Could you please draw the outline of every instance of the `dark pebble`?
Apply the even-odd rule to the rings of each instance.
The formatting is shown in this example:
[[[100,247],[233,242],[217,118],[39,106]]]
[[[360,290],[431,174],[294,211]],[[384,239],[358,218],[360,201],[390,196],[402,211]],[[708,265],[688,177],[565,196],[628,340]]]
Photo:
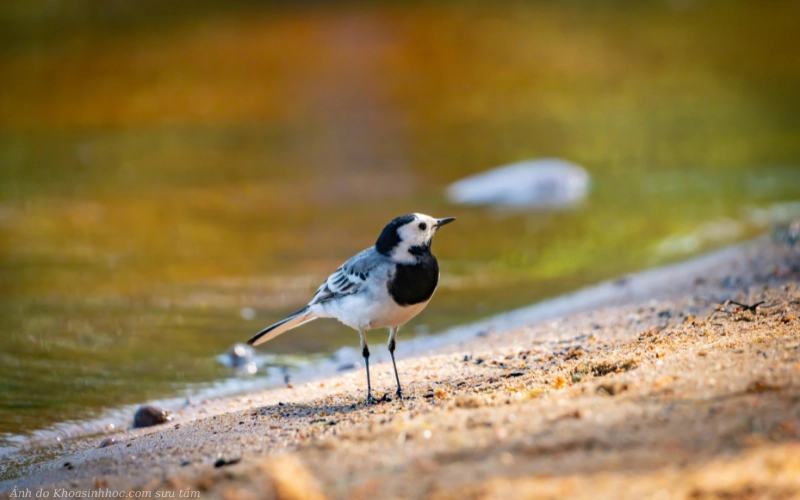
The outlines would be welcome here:
[[[117,443],[116,439],[113,437],[106,437],[101,443],[98,447],[103,448],[113,445]]]
[[[218,458],[214,464],[215,468],[219,468],[224,466],[233,465],[241,461],[241,458],[230,459]]]
[[[168,410],[149,405],[145,405],[138,409],[134,417],[133,428],[142,428],[161,424],[172,420],[171,412]]]

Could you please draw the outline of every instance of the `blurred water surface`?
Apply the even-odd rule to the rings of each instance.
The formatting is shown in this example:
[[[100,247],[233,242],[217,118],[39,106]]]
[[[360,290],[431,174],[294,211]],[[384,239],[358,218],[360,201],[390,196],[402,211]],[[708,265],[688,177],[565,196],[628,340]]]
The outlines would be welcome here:
[[[547,2],[398,2],[286,5],[280,2],[16,1],[0,4],[0,325],[4,331],[0,356],[0,443],[60,421],[91,417],[106,408],[169,396],[231,375],[214,357],[307,301],[320,282],[346,258],[373,243],[383,225],[395,215],[415,211],[460,219],[438,236],[434,249],[442,264],[442,285],[428,309],[401,332],[401,337],[428,333],[611,277],[677,259],[764,232],[771,218],[800,198],[800,31],[800,3],[795,1]],[[443,188],[457,179],[506,163],[555,156],[583,165],[593,177],[589,199],[575,210],[553,213],[455,207],[447,203]],[[269,343],[264,352],[312,355],[357,343],[357,335],[333,321],[317,321]],[[385,332],[374,332],[372,343],[384,343]]]

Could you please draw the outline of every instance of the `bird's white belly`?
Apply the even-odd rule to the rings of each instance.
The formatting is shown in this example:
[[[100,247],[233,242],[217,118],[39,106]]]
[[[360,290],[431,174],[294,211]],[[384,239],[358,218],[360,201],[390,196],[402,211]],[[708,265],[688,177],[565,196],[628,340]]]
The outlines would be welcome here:
[[[419,314],[427,305],[428,301],[408,306],[399,306],[387,295],[379,300],[366,294],[358,294],[316,305],[321,309],[319,316],[336,318],[346,325],[357,330],[362,329],[366,330],[401,326]]]

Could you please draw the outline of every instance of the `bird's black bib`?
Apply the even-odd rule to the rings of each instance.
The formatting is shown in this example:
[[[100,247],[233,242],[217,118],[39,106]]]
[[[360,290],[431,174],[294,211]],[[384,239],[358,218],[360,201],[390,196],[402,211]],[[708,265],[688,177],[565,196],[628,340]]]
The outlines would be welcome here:
[[[437,287],[439,276],[439,267],[436,259],[429,251],[417,252],[417,262],[413,264],[396,264],[394,275],[387,284],[388,292],[399,306],[408,306],[424,302],[430,299]]]

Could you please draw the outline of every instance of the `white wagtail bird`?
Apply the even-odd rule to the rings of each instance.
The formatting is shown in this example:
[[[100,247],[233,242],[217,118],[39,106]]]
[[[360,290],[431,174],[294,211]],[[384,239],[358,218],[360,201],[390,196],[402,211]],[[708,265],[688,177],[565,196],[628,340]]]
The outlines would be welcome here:
[[[306,307],[285,319],[263,330],[248,341],[249,345],[258,345],[272,339],[285,332],[318,318],[334,318],[359,332],[362,352],[365,361],[368,387],[366,403],[373,403],[369,371],[369,350],[366,335],[367,330],[389,328],[388,348],[392,358],[397,384],[397,396],[402,399],[402,391],[394,356],[397,333],[400,327],[416,316],[425,308],[435,291],[439,280],[439,268],[437,260],[431,252],[432,240],[438,229],[456,219],[451,217],[438,219],[422,214],[415,213],[397,217],[386,225],[374,245],[349,259],[334,272],[321,286]]]

